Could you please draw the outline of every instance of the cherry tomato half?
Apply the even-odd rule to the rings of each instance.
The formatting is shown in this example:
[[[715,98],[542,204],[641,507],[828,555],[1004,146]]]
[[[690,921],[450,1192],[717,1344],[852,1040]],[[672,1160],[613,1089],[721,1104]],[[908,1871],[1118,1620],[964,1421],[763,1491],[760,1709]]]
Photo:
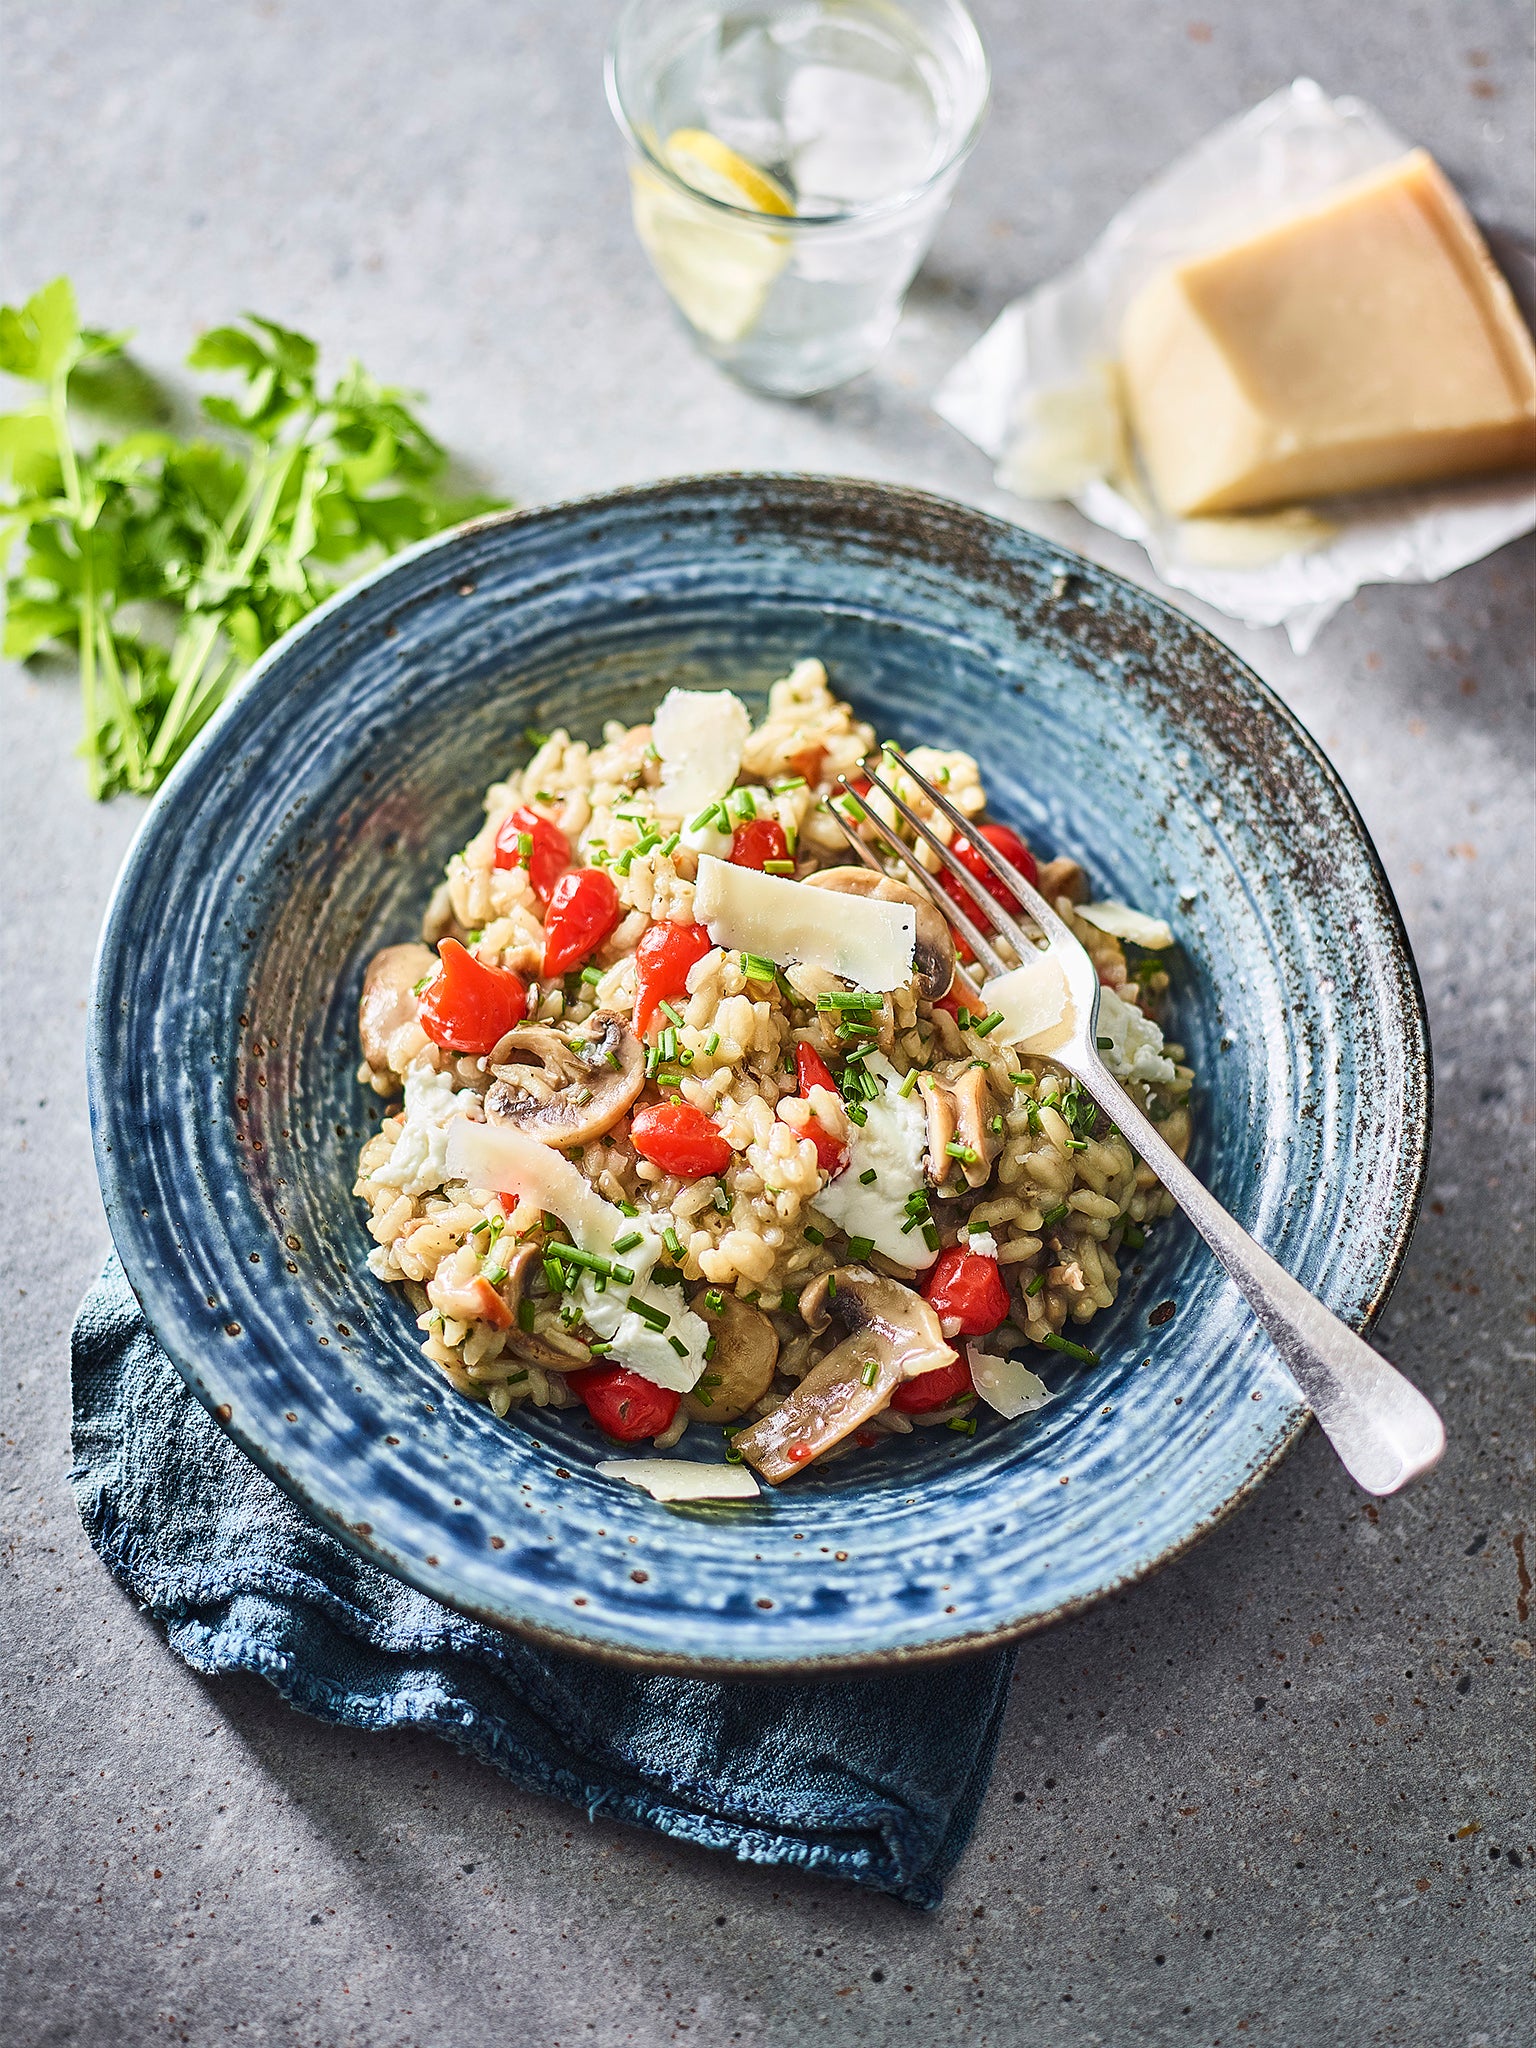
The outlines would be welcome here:
[[[503,1035],[522,1021],[528,1008],[526,986],[516,973],[482,964],[454,938],[444,938],[439,945],[440,963],[418,1000],[418,1014],[423,1029],[438,1046],[458,1052],[481,1055],[489,1053]]]
[[[814,1047],[803,1041],[796,1041],[795,1054],[799,1096],[808,1099],[812,1089],[819,1086],[836,1093],[837,1085],[829,1069]],[[847,1162],[845,1145],[824,1127],[814,1115],[800,1135],[810,1138],[815,1145],[819,1164],[823,1170],[836,1175]]]
[[[497,869],[511,869],[526,865],[535,894],[547,905],[558,881],[571,865],[569,844],[564,833],[548,819],[525,805],[511,811],[498,829],[494,844],[494,864]]]
[[[636,1150],[645,1158],[679,1178],[691,1180],[724,1172],[732,1157],[732,1149],[713,1120],[696,1106],[685,1102],[664,1102],[644,1105],[632,1117],[630,1135]]]
[[[959,834],[951,843],[951,852],[982,884],[988,893],[1008,911],[1018,911],[1018,900],[993,873],[971,839]],[[989,823],[980,827],[978,836],[985,839],[1033,885],[1038,879],[1037,864],[1027,845],[1010,826]],[[974,893],[964,889],[946,868],[939,878],[946,892],[964,910],[985,927],[987,919],[978,915]]]
[[[951,1364],[903,1381],[891,1396],[891,1406],[901,1412],[911,1414],[928,1412],[945,1406],[975,1389],[968,1364],[962,1354]]]
[[[576,1392],[603,1432],[625,1442],[650,1438],[664,1431],[674,1419],[681,1396],[620,1365],[598,1365],[567,1374],[565,1383]]]
[[[733,835],[730,863],[762,871],[768,861],[783,861],[789,858],[787,838],[783,829],[776,819],[759,817],[736,826]]]
[[[996,1260],[957,1245],[944,1251],[931,1269],[921,1291],[941,1320],[958,1319],[962,1335],[977,1336],[992,1332],[1006,1319],[1010,1299]]]
[[[544,920],[546,939],[542,971],[545,977],[559,976],[581,965],[595,951],[619,921],[621,907],[616,887],[610,876],[599,868],[585,868],[565,873],[554,886]]]
[[[637,998],[634,1016],[635,1031],[644,1037],[661,1003],[686,996],[687,976],[693,966],[713,949],[706,927],[696,923],[664,923],[650,926],[640,940],[636,950]]]

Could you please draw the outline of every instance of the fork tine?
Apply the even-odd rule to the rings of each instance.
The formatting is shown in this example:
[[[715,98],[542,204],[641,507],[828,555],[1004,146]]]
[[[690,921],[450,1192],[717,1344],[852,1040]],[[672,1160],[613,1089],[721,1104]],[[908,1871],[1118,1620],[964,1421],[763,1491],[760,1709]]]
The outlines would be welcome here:
[[[885,872],[876,856],[851,823],[833,805],[829,807],[851,848],[866,867],[883,876]],[[839,777],[840,788],[847,789],[846,781]]]
[[[913,827],[936,854],[947,869],[964,887],[968,900],[979,901],[976,877],[950,851],[931,829],[879,775],[866,764],[866,771],[872,784],[888,797],[905,821]],[[1029,937],[994,898],[989,897],[983,907],[997,929],[1015,948],[1021,961],[1026,960],[1035,949]],[[918,786],[927,790],[928,786],[921,777],[908,769]],[[969,837],[968,824],[962,816],[961,821]]]
[[[989,974],[998,975],[1007,971],[1007,965],[996,951],[987,935],[956,905],[940,894],[933,879],[892,835],[892,844],[908,873],[914,877],[921,890],[950,925],[957,926]],[[833,812],[844,833],[866,864],[881,873],[885,872],[851,823],[833,806]],[[838,777],[839,787],[856,802],[861,802],[844,777]]]
[[[973,832],[972,824],[946,796],[913,768],[900,748],[888,742],[883,751],[897,762],[954,827],[961,831],[995,876],[1007,886],[1033,918],[1048,939],[1076,943],[1072,934],[1053,907],[1038,889],[979,832]],[[994,913],[994,921],[1006,930],[1002,919]]]

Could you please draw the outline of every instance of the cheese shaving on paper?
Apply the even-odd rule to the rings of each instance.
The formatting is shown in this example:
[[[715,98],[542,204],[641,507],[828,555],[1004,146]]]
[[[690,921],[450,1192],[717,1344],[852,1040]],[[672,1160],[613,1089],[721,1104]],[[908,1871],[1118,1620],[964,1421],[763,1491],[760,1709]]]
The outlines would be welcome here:
[[[708,1464],[690,1460],[657,1458],[653,1459],[613,1459],[600,1461],[596,1468],[599,1476],[628,1483],[647,1491],[662,1503],[756,1498],[761,1490],[746,1465]]]
[[[1076,914],[1085,921],[1109,935],[1149,950],[1162,950],[1174,945],[1174,933],[1165,920],[1150,917],[1118,901],[1107,900],[1077,907]]]
[[[709,692],[670,689],[652,719],[651,737],[662,764],[662,779],[654,797],[658,812],[686,820],[725,795],[737,779],[744,747],[751,731],[751,714],[730,690]]]
[[[990,1010],[1002,1013],[1002,1023],[995,1027],[997,1042],[1030,1051],[1049,1052],[1064,1042],[1073,1022],[1073,1010],[1065,978],[1058,961],[1048,952],[1036,952],[1017,968],[984,984],[982,996]]]
[[[609,1344],[609,1356],[655,1384],[679,1392],[691,1391],[705,1367],[710,1331],[703,1319],[680,1303],[675,1291],[649,1282],[664,1248],[661,1234],[671,1219],[663,1211],[650,1218],[631,1218],[597,1193],[570,1159],[506,1125],[474,1122],[464,1116],[449,1126],[446,1153],[447,1172],[474,1188],[511,1194],[561,1218],[579,1249],[617,1260],[634,1274],[634,1282],[599,1285],[599,1275],[584,1270],[572,1295],[589,1330]],[[617,1255],[615,1241],[638,1232],[641,1240]],[[629,1305],[633,1299],[651,1312],[648,1318]]]
[[[884,993],[906,985],[911,980],[917,917],[911,905],[806,888],[803,884],[700,855],[694,912],[717,946],[761,955],[780,965],[798,964],[818,967],[862,989]]]

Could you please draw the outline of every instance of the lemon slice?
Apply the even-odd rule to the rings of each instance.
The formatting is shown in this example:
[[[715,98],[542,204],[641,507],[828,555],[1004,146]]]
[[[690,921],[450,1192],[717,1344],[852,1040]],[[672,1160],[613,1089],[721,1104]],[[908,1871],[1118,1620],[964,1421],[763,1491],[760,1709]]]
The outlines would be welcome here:
[[[743,206],[760,213],[785,217],[795,213],[793,200],[778,182],[707,130],[700,129],[678,129],[669,136],[662,152],[669,167],[686,183],[709,198],[735,206]]]
[[[665,288],[693,327],[708,340],[727,348],[743,340],[761,316],[768,294],[791,256],[790,236],[760,221],[722,215],[677,190],[642,163],[631,171],[633,213],[637,234]],[[793,201],[776,181],[704,129],[675,130],[659,153],[675,175],[703,197],[759,214],[782,218],[794,215]]]

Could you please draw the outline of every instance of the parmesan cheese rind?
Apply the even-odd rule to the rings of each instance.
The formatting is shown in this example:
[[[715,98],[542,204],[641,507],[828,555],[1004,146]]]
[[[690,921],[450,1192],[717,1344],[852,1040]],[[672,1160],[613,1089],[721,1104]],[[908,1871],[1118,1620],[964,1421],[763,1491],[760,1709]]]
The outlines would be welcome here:
[[[746,1465],[708,1464],[690,1460],[657,1458],[653,1459],[613,1459],[600,1461],[595,1469],[600,1476],[634,1485],[648,1491],[654,1499],[664,1503],[693,1501],[746,1499],[758,1497],[761,1489]]]
[[[820,968],[862,989],[884,994],[906,985],[912,977],[917,913],[910,905],[818,889],[700,855],[694,911],[717,946],[761,955],[780,965],[801,964]]]

